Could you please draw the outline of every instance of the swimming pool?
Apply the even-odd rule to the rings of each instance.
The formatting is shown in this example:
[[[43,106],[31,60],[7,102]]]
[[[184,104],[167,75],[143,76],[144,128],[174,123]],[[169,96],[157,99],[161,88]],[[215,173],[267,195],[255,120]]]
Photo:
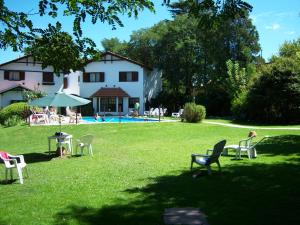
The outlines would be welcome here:
[[[96,121],[94,117],[84,117],[81,119],[85,122],[90,123],[123,123],[140,122],[158,122],[158,119],[148,118],[143,118],[125,117],[120,117],[106,116],[106,117],[102,117],[97,120]],[[103,121],[102,122],[102,118],[105,120]]]

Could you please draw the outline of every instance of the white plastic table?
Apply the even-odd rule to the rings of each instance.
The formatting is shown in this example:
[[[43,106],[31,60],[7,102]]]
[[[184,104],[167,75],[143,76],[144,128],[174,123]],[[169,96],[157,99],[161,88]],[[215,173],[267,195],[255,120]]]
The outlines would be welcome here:
[[[59,144],[60,152],[60,156],[61,158],[63,154],[62,151],[62,143],[67,140],[70,140],[71,149],[70,149],[72,153],[72,147],[73,145],[72,140],[73,136],[69,134],[64,134],[62,135],[57,135],[49,136],[48,139],[48,152],[50,156],[51,146],[51,140],[58,140],[57,143]]]

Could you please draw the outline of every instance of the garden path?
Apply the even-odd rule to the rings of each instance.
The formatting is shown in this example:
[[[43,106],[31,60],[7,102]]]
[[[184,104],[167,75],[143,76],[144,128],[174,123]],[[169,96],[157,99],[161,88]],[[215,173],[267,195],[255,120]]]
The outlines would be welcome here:
[[[240,125],[234,124],[230,124],[218,122],[203,121],[203,123],[217,125],[232,127],[236,128],[253,129],[270,130],[300,130],[300,127],[266,127],[250,126]]]

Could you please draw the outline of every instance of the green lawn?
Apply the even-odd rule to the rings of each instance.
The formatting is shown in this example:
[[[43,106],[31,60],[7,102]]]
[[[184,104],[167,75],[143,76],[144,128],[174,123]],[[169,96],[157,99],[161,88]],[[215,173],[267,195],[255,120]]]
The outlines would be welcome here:
[[[59,127],[33,127],[21,126],[10,128],[0,128],[0,148],[15,154],[23,154],[28,164],[30,176],[22,186],[16,182],[9,184],[0,183],[0,224],[28,225],[35,224],[96,224],[111,225],[134,224],[153,225],[162,224],[162,214],[165,208],[174,207],[198,207],[206,214],[210,225],[266,225],[285,225],[300,224],[300,131],[288,130],[258,130],[258,139],[266,135],[276,136],[257,147],[258,158],[251,160],[232,160],[233,157],[221,157],[222,173],[215,172],[212,176],[202,175],[195,180],[189,170],[191,153],[203,153],[220,139],[227,139],[227,144],[234,144],[247,135],[248,130],[208,124],[190,124],[177,122],[173,123],[126,124],[111,124],[64,126],[62,130],[76,137],[89,133],[95,135],[94,150],[94,157],[85,156],[62,159],[47,157],[47,137],[55,133]],[[0,172],[0,178],[4,181],[4,168]]]

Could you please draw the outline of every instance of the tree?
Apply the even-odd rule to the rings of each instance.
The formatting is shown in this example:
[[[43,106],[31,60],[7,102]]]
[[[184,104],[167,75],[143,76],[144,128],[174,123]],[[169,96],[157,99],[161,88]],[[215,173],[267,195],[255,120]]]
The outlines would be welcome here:
[[[260,70],[260,76],[250,89],[243,105],[245,109],[247,119],[249,120],[267,123],[282,123],[286,124],[293,123],[299,123],[300,121],[300,64],[300,39],[292,42],[286,42],[280,47],[279,56],[273,56],[269,64],[264,65]]]
[[[127,56],[128,52],[128,43],[124,41],[122,42],[117,38],[106,39],[106,38],[102,40],[101,43],[105,51],[109,51],[125,56]]]
[[[122,22],[119,17],[119,14],[126,14],[130,17],[133,16],[137,17],[139,11],[146,8],[153,12],[154,10],[154,4],[149,0],[142,0],[144,1],[134,0],[130,1],[124,0],[115,1],[107,0],[95,0],[91,1],[71,0],[39,0],[39,15],[42,16],[47,15],[56,18],[60,12],[59,9],[63,8],[63,16],[74,16],[73,27],[73,32],[76,38],[82,37],[82,32],[81,25],[88,19],[95,25],[98,21],[107,22],[115,29],[117,25],[123,26]],[[25,12],[16,12],[9,9],[5,5],[4,0],[0,0],[0,21],[2,25],[0,28],[0,48],[12,47],[14,51],[23,50],[23,48],[28,42],[32,42],[36,37],[36,32],[30,18],[30,14],[26,14]]]
[[[25,49],[28,54],[32,54],[35,60],[42,62],[42,68],[46,68],[48,66],[52,66],[56,74],[59,74],[61,72],[65,73],[69,73],[70,69],[77,70],[81,70],[87,61],[96,54],[94,42],[86,38],[84,39],[78,40],[75,42],[72,37],[67,33],[61,31],[61,25],[57,22],[56,26],[48,25],[48,29],[40,30],[41,37],[36,39],[30,46]]]

